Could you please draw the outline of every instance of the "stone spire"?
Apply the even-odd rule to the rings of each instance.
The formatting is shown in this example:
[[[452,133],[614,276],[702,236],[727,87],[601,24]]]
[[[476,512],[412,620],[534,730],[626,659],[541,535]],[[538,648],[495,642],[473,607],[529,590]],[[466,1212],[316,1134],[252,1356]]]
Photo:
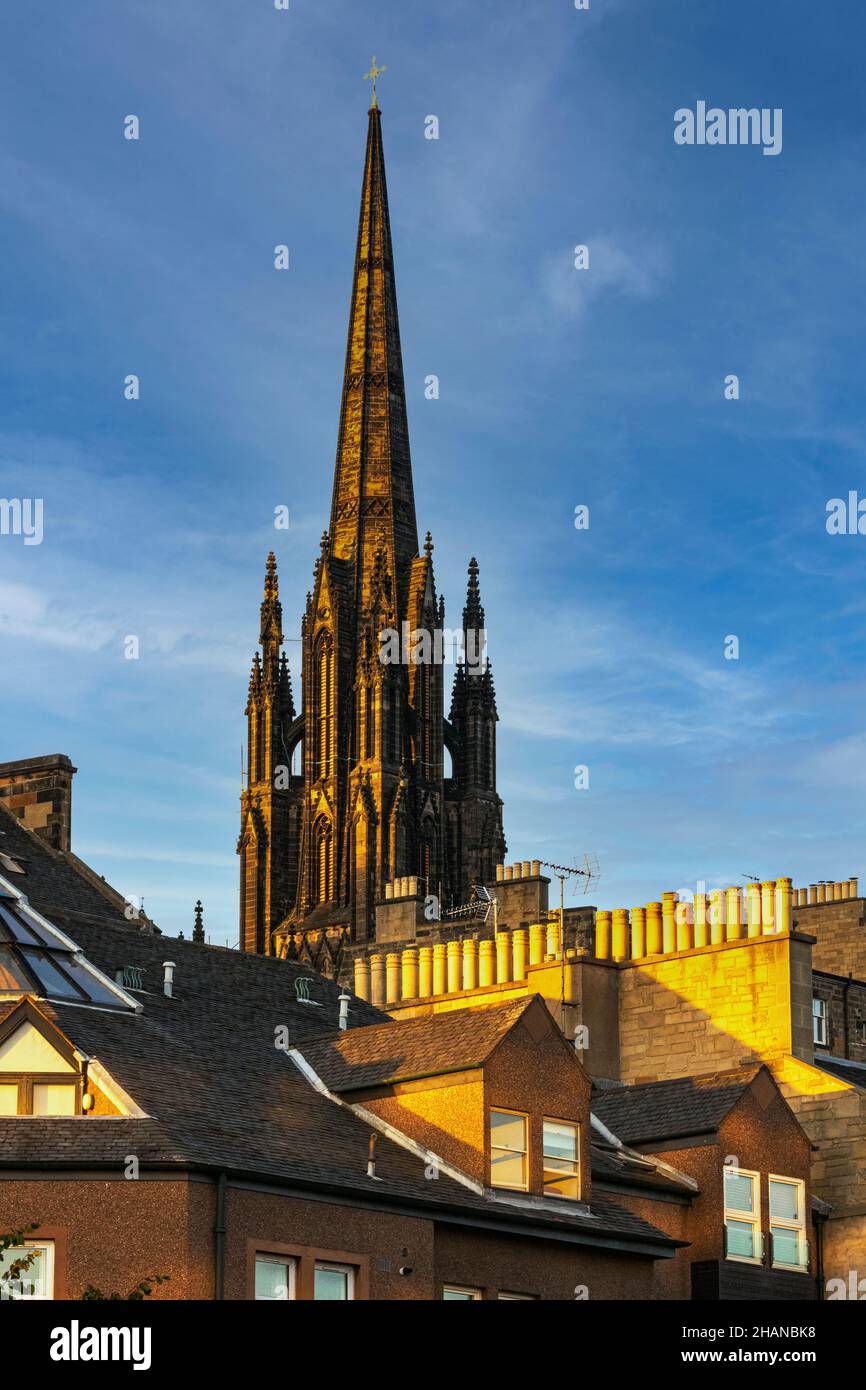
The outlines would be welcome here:
[[[357,613],[366,607],[378,538],[384,531],[388,568],[395,579],[400,603],[405,595],[411,561],[419,554],[391,236],[379,108],[370,109],[353,284],[330,526],[330,555],[354,566],[354,599]]]
[[[205,935],[203,923],[203,907],[200,899],[195,904],[195,921],[192,936],[192,940],[197,943],[204,943],[205,939]]]
[[[463,611],[463,651],[456,667],[452,693],[451,720],[459,719],[466,709],[467,701],[486,709],[495,716],[496,706],[492,675],[486,653],[485,613],[481,600],[479,580],[479,568],[476,558],[471,557],[468,568],[467,596]]]
[[[269,665],[274,667],[278,664],[279,650],[283,642],[282,619],[282,606],[279,599],[279,589],[276,558],[273,552],[269,552],[267,559],[263,601],[261,605],[260,642],[264,652],[266,672]]]
[[[472,630],[482,631],[485,626],[485,616],[480,597],[479,576],[479,567],[476,558],[472,557],[469,562],[468,571],[467,597],[463,612],[463,624],[464,632]]]

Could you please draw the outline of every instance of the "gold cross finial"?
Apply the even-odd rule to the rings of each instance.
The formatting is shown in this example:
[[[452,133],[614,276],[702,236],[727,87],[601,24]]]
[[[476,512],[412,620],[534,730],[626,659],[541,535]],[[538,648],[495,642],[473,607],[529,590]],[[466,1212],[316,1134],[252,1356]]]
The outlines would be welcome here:
[[[386,66],[377,67],[377,60],[374,54],[372,61],[371,69],[368,73],[364,75],[364,80],[372,79],[372,108],[377,109],[377,78],[388,69]]]

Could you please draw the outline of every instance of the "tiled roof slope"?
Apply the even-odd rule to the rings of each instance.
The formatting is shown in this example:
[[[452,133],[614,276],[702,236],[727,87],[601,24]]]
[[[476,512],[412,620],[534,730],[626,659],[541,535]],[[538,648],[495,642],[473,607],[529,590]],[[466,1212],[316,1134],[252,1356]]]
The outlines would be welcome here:
[[[389,1022],[380,1026],[334,1033],[331,1037],[309,1041],[303,1048],[304,1056],[330,1090],[340,1093],[479,1067],[534,1001],[530,997],[487,1007],[453,1011],[419,1018]]]
[[[591,1147],[591,1159],[594,1190],[596,1185],[644,1189],[679,1194],[687,1198],[695,1196],[695,1188],[684,1176],[636,1153],[627,1147],[618,1148],[605,1144],[593,1143]]]
[[[714,1132],[757,1075],[760,1067],[751,1066],[722,1072],[608,1089],[594,1093],[592,1101],[592,1112],[624,1143],[634,1144]]]
[[[0,1169],[118,1168],[132,1152],[146,1165],[222,1171],[382,1204],[408,1204],[435,1217],[497,1222],[602,1245],[624,1241],[661,1255],[677,1243],[604,1198],[587,1214],[558,1207],[527,1209],[482,1197],[442,1173],[434,1183],[426,1178],[423,1160],[381,1135],[377,1144],[376,1181],[366,1177],[370,1127],[349,1109],[316,1090],[287,1055],[275,1046],[276,1028],[287,1027],[290,1047],[300,1039],[332,1034],[337,1027],[339,986],[315,976],[308,989],[313,1005],[298,1002],[293,984],[308,971],[293,963],[143,933],[127,925],[110,929],[81,924],[73,936],[89,959],[110,975],[126,964],[146,970],[142,1014],[51,1004],[58,1026],[84,1053],[98,1060],[148,1116],[145,1120],[98,1117],[22,1121],[0,1117]],[[381,1024],[385,1015],[354,997],[349,1010],[350,1026]],[[162,994],[163,961],[171,959],[176,966],[172,999]]]
[[[0,852],[18,862],[25,871],[21,875],[2,870],[36,909],[62,928],[69,928],[82,921],[130,926],[124,915],[125,899],[72,853],[56,850],[27,827],[0,802]]]

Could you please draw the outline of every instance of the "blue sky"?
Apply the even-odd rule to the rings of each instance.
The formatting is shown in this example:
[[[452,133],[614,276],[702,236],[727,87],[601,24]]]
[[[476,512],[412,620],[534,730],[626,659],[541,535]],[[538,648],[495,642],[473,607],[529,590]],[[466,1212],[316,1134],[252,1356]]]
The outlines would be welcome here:
[[[63,750],[77,763],[72,845],[124,893],[138,894],[166,932],[189,931],[199,895],[213,940],[236,942],[236,841],[243,710],[267,549],[277,549],[287,635],[293,639],[329,505],[369,88],[361,79],[373,51],[389,68],[380,85],[420,528],[432,530],[449,623],[459,622],[469,554],[478,555],[500,711],[499,766],[510,858],[598,858],[603,875],[591,898],[606,907],[640,904],[666,890],[790,873],[798,883],[862,872],[866,759],[866,537],[827,535],[826,501],[866,487],[863,379],[866,215],[862,2],[837,0],[828,12],[804,0],[592,0],[588,14],[568,0],[438,0],[294,0],[284,13],[267,0],[96,0],[46,7],[10,0],[0,14],[5,79],[0,92],[0,373],[0,496],[44,498],[44,543],[0,536],[0,690],[6,759]],[[784,149],[676,146],[673,112],[696,104],[783,108]],[[273,270],[275,244],[290,245],[291,270]],[[141,376],[141,400],[123,400],[126,374]],[[591,270],[573,269],[575,244],[590,245]],[[291,508],[290,532],[272,530],[277,505]],[[140,636],[140,660],[123,659],[125,635]],[[727,374],[740,375],[741,399],[723,399]],[[141,120],[140,141],[122,139],[128,113]],[[427,374],[441,377],[440,400],[424,400]],[[576,505],[590,506],[590,530],[574,530]],[[726,635],[739,636],[740,660],[723,659]],[[424,140],[426,115],[439,116],[440,140]],[[573,787],[575,765],[590,767],[589,790]]]

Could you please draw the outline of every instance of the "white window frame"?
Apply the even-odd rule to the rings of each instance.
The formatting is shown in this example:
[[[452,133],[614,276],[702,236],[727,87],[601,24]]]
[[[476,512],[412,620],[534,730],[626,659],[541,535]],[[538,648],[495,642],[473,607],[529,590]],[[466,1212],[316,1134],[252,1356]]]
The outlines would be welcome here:
[[[266,1299],[255,1294],[254,1286],[254,1301],[294,1301],[296,1297],[297,1273],[297,1259],[291,1256],[274,1253],[264,1250],[255,1252],[254,1271],[259,1262],[282,1265],[287,1268],[287,1292],[288,1296],[287,1300]]]
[[[497,1106],[491,1106],[488,1117],[490,1138],[490,1185],[500,1190],[521,1191],[529,1191],[529,1115],[525,1112],[514,1111]],[[524,1150],[508,1149],[493,1143],[493,1116],[502,1114],[523,1120]],[[493,1163],[494,1151],[503,1153],[522,1154],[524,1165],[524,1180],[522,1184],[505,1183],[494,1181],[494,1168]]]
[[[354,1266],[326,1260],[315,1259],[314,1263],[313,1276],[313,1296],[315,1300],[315,1276],[317,1271],[336,1271],[347,1275],[347,1301],[353,1301],[355,1297],[355,1286],[356,1270]]]
[[[544,1196],[557,1200],[578,1201],[581,1197],[582,1185],[580,1156],[580,1126],[574,1121],[559,1119],[549,1116],[544,1116],[542,1120],[542,1180]],[[573,1130],[575,1137],[575,1148],[574,1169],[571,1174],[561,1173],[561,1180],[572,1178],[576,1179],[577,1187],[577,1194],[573,1196],[549,1190],[544,1180],[544,1172],[547,1166],[546,1161],[548,1157],[555,1159],[556,1155],[548,1155],[545,1151],[544,1128],[547,1124],[563,1126]]]
[[[26,1239],[22,1246],[12,1247],[4,1253],[12,1256],[13,1261],[28,1251],[35,1248],[41,1250],[45,1253],[46,1285],[48,1291],[45,1295],[35,1294],[11,1294],[9,1281],[4,1281],[0,1286],[4,1291],[4,1301],[53,1301],[55,1281],[55,1246],[53,1240]],[[26,1282],[28,1270],[20,1277]]]
[[[772,1173],[768,1175],[768,1189],[769,1225],[771,1241],[772,1267],[801,1272],[808,1272],[809,1264],[809,1252],[806,1228],[806,1197],[804,1181]],[[797,1207],[801,1217],[797,1220],[781,1217],[774,1217],[772,1211],[772,1186],[773,1182],[785,1184],[797,1188]],[[798,1253],[803,1257],[801,1263],[793,1264],[776,1259],[773,1232],[774,1227],[798,1233]]]
[[[829,1046],[829,1019],[827,1005],[827,1001],[817,996],[813,996],[812,1003],[813,1037],[813,1044],[819,1046]]]
[[[481,1289],[447,1284],[443,1286],[442,1296],[444,1301],[446,1293],[456,1293],[462,1295],[466,1295],[469,1300],[478,1301],[482,1300],[482,1294]]]
[[[763,1264],[763,1236],[761,1224],[761,1193],[760,1172],[731,1167],[725,1167],[723,1173],[723,1202],[725,1237],[725,1258],[731,1261],[756,1265]],[[751,1256],[731,1254],[727,1250],[727,1226],[729,1220],[751,1225],[753,1229],[753,1238],[752,1245],[757,1254]],[[753,1210],[749,1212],[729,1207],[727,1203],[727,1175],[751,1179]]]

